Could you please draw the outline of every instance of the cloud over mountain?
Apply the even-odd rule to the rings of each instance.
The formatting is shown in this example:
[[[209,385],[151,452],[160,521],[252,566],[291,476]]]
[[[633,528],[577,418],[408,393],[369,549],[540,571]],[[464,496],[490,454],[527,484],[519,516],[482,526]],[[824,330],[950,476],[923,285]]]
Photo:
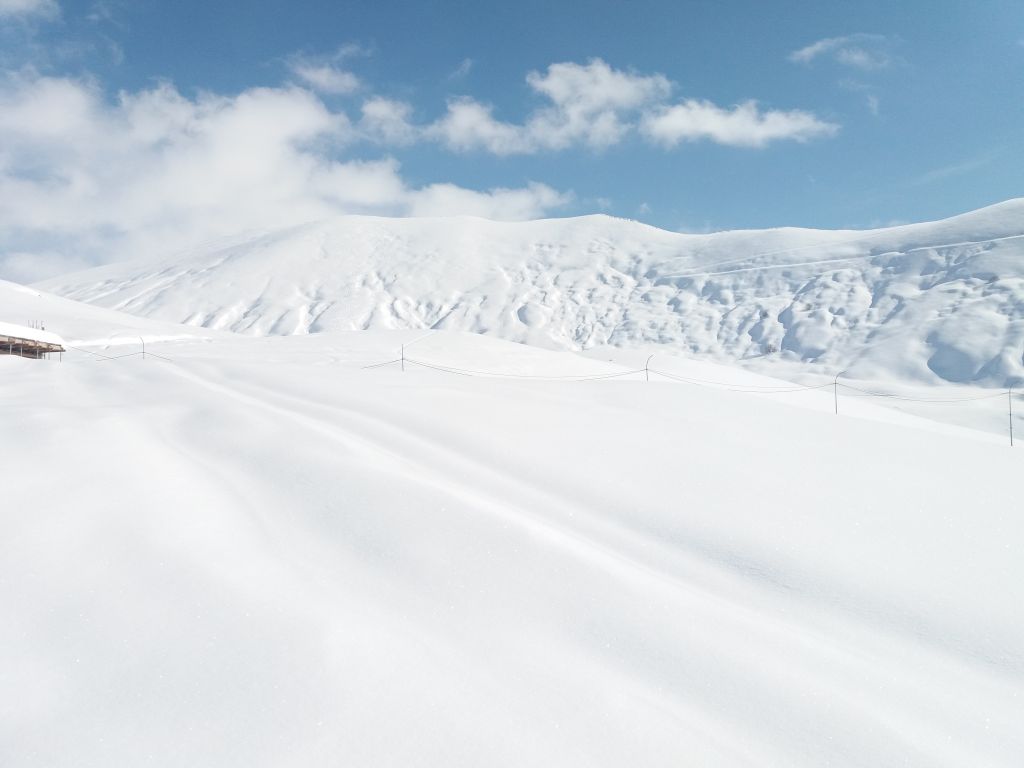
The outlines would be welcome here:
[[[0,84],[0,239],[7,257],[0,257],[0,272],[19,279],[34,279],[84,261],[106,261],[152,251],[173,251],[206,239],[258,228],[287,226],[344,212],[409,215],[425,210],[434,213],[470,213],[495,219],[537,217],[565,202],[566,195],[538,182],[517,189],[471,190],[448,183],[416,185],[406,182],[394,158],[370,160],[346,158],[343,150],[361,136],[346,114],[330,110],[314,93],[300,87],[252,88],[231,97],[204,92],[190,98],[167,82],[108,101],[96,81],[85,78],[49,77],[28,71],[7,76]],[[364,110],[364,117],[379,128],[387,122],[388,104],[379,101]],[[25,268],[34,252],[41,255],[34,270]]]

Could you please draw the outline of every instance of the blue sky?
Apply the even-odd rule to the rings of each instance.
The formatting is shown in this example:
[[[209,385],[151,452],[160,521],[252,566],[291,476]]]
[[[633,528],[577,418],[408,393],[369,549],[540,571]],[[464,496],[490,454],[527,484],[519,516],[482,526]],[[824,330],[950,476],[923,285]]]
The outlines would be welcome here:
[[[285,225],[341,211],[403,215],[467,213],[507,218],[604,212],[686,231],[768,226],[857,227],[939,218],[1024,194],[1024,3],[1006,0],[903,2],[373,2],[158,2],[154,0],[0,0],[0,273],[23,279],[260,226]]]

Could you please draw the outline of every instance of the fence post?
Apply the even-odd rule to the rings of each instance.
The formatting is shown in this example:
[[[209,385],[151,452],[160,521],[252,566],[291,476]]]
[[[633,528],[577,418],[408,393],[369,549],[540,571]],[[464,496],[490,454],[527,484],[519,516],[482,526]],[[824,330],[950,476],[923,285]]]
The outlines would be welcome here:
[[[1008,401],[1009,423],[1009,428],[1010,446],[1014,447],[1013,424],[1012,400],[1013,386],[1011,383],[1008,390]]]
[[[404,364],[405,359],[404,354],[404,345],[405,344],[401,345],[401,369],[403,373],[405,369]]]
[[[650,360],[655,356],[652,353],[647,359],[645,363],[645,378],[648,383],[649,381],[649,372],[648,368]]]
[[[846,371],[840,371],[835,375],[834,382],[834,404],[835,414],[838,415],[838,378]]]

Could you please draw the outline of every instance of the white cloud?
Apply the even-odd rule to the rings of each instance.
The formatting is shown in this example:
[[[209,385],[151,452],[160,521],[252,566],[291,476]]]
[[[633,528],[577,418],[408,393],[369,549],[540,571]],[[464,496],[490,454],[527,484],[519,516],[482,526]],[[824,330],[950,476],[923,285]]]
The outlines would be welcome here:
[[[528,154],[546,150],[561,150],[578,144],[600,150],[618,143],[639,126],[642,137],[669,148],[683,141],[710,140],[724,145],[758,147],[780,140],[802,141],[834,134],[839,128],[805,111],[760,111],[752,100],[729,110],[707,101],[689,100],[673,106],[663,103],[672,91],[672,83],[661,74],[643,75],[616,70],[597,58],[585,64],[561,63],[551,65],[546,73],[532,72],[526,78],[531,88],[550,103],[532,113],[522,124],[496,120],[492,107],[469,98],[450,100],[445,116],[423,130],[424,135],[439,141],[455,151],[483,150],[498,155]]]
[[[42,277],[63,267],[180,250],[210,238],[291,225],[344,213],[401,215],[469,213],[494,218],[535,217],[565,203],[567,197],[543,185],[478,192],[450,185],[412,186],[403,179],[396,160],[356,161],[338,159],[339,148],[359,138],[359,129],[342,114],[330,111],[314,93],[297,87],[255,88],[230,97],[207,93],[189,99],[167,83],[143,91],[123,93],[111,103],[94,82],[24,73],[0,80],[0,265],[15,275]],[[38,254],[38,265],[27,254]]]
[[[345,155],[358,142],[402,146],[419,141],[437,141],[456,151],[482,150],[503,156],[579,146],[601,149],[632,135],[669,148],[683,141],[707,140],[734,146],[759,147],[778,140],[803,141],[835,133],[838,127],[804,111],[762,110],[752,101],[727,109],[705,100],[666,104],[673,85],[664,77],[616,70],[597,58],[585,64],[560,63],[526,76],[527,85],[545,102],[520,123],[499,120],[490,106],[469,98],[450,100],[443,116],[432,124],[415,124],[411,104],[374,95],[363,100],[355,123],[344,112],[329,108],[318,92],[340,92],[357,86],[336,64],[359,51],[341,51],[326,60],[292,58],[288,63],[307,82],[316,81],[317,92],[306,87],[251,88],[230,97],[208,92],[186,97],[168,82],[111,97],[90,78],[46,77],[31,69],[0,74],[0,274],[44,276],[68,265],[115,260],[155,252],[170,253],[211,238],[291,225],[344,213],[392,215],[470,214],[499,219],[534,218],[566,205],[572,196],[540,183],[478,191],[443,183],[410,185],[395,159],[352,160]]]
[[[288,65],[292,72],[306,84],[318,91],[327,94],[347,94],[356,91],[360,86],[359,78],[351,72],[340,69],[330,64],[321,64],[293,61]]]
[[[311,55],[301,52],[293,53],[284,60],[287,67],[304,85],[324,94],[335,95],[350,94],[362,88],[361,80],[353,73],[340,66],[343,61],[354,58],[372,56],[371,50],[358,43],[350,42],[339,47],[334,53],[325,55]]]
[[[599,150],[620,141],[633,125],[628,118],[645,105],[668,96],[672,84],[660,74],[646,76],[614,69],[600,59],[593,59],[586,64],[566,63],[551,64],[546,73],[530,72],[526,79],[531,89],[548,100],[549,105],[534,111],[522,125],[494,119],[491,107],[468,98],[455,99],[449,103],[446,115],[429,128],[427,133],[457,151],[481,149],[500,155],[532,153],[542,150],[558,150],[580,143]]]
[[[450,184],[435,184],[411,193],[411,214],[415,216],[438,216],[456,210],[468,215],[505,220],[522,220],[542,217],[551,210],[568,204],[573,199],[571,195],[559,192],[544,184],[530,183],[527,187],[517,189],[497,188],[482,192],[466,189]]]
[[[0,17],[19,17],[37,16],[45,18],[56,18],[60,13],[60,8],[56,0],[0,0]]]
[[[426,129],[426,135],[439,139],[451,149],[458,151],[482,149],[498,155],[521,154],[535,151],[538,147],[531,141],[524,127],[499,121],[493,117],[491,107],[467,98],[449,101],[446,115],[441,119]]]
[[[645,76],[613,69],[599,58],[584,65],[569,63],[552,64],[545,75],[532,71],[527,77],[528,84],[537,92],[549,98],[553,106],[536,113],[528,123],[528,131],[536,142],[548,148],[562,148],[578,140],[598,149],[618,142],[629,128],[622,118],[650,103],[669,97],[672,84],[661,74]]]
[[[723,145],[759,148],[776,141],[786,140],[803,141],[836,134],[840,126],[819,119],[811,113],[799,110],[784,111],[774,110],[761,111],[755,102],[749,101],[727,110],[708,101],[688,100],[680,104],[656,109],[646,114],[640,130],[651,140],[669,147],[684,141],[710,140]]]
[[[855,34],[840,37],[824,38],[791,53],[788,58],[795,63],[808,64],[821,57],[828,56],[840,64],[862,70],[875,70],[885,68],[893,61],[888,49],[889,39],[882,35]]]
[[[412,106],[408,103],[381,97],[374,97],[364,102],[361,108],[362,116],[359,122],[359,127],[364,137],[371,141],[396,145],[406,145],[416,140],[421,131],[411,122]]]

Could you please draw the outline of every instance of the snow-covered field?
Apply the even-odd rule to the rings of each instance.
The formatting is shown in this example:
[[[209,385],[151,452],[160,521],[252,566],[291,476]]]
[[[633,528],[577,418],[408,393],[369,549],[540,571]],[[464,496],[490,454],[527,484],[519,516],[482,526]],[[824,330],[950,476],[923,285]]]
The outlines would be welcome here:
[[[1021,372],[1024,338],[1024,202],[1016,201],[943,222],[856,234],[793,230],[685,237],[603,217],[510,225],[476,221],[346,218],[163,264],[112,265],[48,284],[70,299],[0,281],[0,322],[43,322],[69,344],[61,363],[0,356],[0,767],[242,766],[1019,766],[1024,750],[1024,517],[1021,500],[1022,447],[1009,448],[1006,386]],[[1024,441],[1024,399],[1017,397],[1016,434]]]
[[[624,348],[656,343],[691,354],[732,361],[789,378],[807,370],[848,371],[855,379],[899,379],[917,386],[960,382],[999,388],[1024,375],[1024,198],[941,221],[868,231],[766,230],[688,236],[605,216],[512,223],[468,219],[399,219],[347,217],[245,239],[228,248],[212,246],[164,262],[145,259],[51,279],[40,287],[65,296],[155,319],[257,335],[283,335],[357,329],[436,329],[470,331],[557,349],[578,350],[607,345]]]
[[[838,418],[828,388],[786,401],[785,382],[708,363],[673,359],[662,364],[681,376],[723,381],[729,388],[657,381],[623,374],[637,367],[455,332],[356,332],[256,339],[192,330],[149,329],[147,356],[101,359],[140,350],[106,341],[129,317],[83,305],[81,323],[92,337],[60,363],[0,357],[0,510],[0,752],[3,766],[535,766],[822,765],[1013,766],[1024,752],[1024,577],[1019,453],[984,434],[955,430],[848,397]],[[75,304],[39,294],[36,305],[73,321]],[[420,366],[411,360],[516,377],[467,376]],[[364,369],[399,356],[405,343],[407,363]]]

